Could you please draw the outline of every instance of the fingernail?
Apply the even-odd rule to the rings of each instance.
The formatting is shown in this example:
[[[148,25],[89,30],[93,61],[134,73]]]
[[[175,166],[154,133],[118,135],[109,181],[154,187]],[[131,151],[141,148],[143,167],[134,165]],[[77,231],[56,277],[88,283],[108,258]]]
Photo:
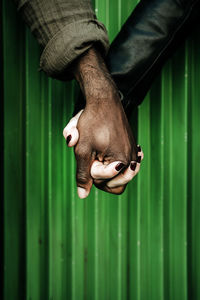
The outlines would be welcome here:
[[[131,162],[130,167],[132,171],[135,171],[137,164],[136,162]]]
[[[83,188],[79,187],[78,186],[77,190],[79,198],[81,198],[82,199],[87,197],[89,193]]]
[[[66,140],[67,146],[71,140],[72,136],[70,135],[68,135]]]
[[[118,163],[115,168],[118,172],[119,171],[124,167],[124,164],[122,163]]]
[[[141,147],[139,145],[137,146],[138,152],[141,152]]]
[[[138,156],[137,158],[137,162],[140,163],[141,161],[141,156]]]

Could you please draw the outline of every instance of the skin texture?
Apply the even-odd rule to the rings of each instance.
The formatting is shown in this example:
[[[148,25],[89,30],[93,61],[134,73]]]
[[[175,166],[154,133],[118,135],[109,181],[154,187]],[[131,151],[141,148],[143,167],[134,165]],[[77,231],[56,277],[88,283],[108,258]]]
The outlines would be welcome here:
[[[76,78],[80,85],[86,99],[86,106],[78,120],[77,127],[79,134],[79,139],[74,149],[77,163],[77,173],[76,177],[79,197],[85,198],[89,193],[93,183],[100,189],[115,194],[121,194],[124,190],[127,184],[116,186],[107,184],[109,179],[101,178],[96,179],[91,174],[91,168],[94,161],[101,162],[105,166],[115,162],[118,166],[113,177],[119,174],[125,174],[126,170],[130,167],[130,163],[136,161],[138,150],[132,132],[120,101],[118,91],[108,71],[102,58],[96,49],[92,48],[77,61],[74,73]]]

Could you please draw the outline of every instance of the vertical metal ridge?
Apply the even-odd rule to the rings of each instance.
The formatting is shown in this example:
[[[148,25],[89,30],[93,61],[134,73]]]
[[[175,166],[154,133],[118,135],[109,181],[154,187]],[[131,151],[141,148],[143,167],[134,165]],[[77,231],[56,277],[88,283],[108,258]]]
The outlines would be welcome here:
[[[24,255],[24,220],[20,217],[24,212],[24,165],[23,156],[24,152],[23,125],[23,106],[24,102],[23,87],[23,53],[24,31],[23,26],[19,21],[15,13],[12,9],[12,2],[3,1],[2,17],[3,63],[3,83],[4,95],[3,115],[4,113],[3,123],[4,131],[2,135],[3,136],[4,184],[4,199],[3,212],[4,216],[3,221],[3,246],[4,250],[3,263],[4,287],[3,291],[5,300],[7,298],[19,297],[25,293],[25,274],[24,265],[19,264]],[[21,282],[24,284],[20,287]],[[9,68],[14,66],[14,68]]]
[[[165,299],[164,280],[165,279],[164,270],[165,267],[164,262],[165,249],[164,236],[165,231],[164,228],[164,220],[165,216],[164,209],[164,126],[163,115],[164,111],[162,110],[162,106],[161,95],[162,97],[161,90],[161,82],[159,83],[160,87],[160,93],[159,98],[160,102],[159,113],[161,126],[160,124],[160,141],[159,139],[160,145],[160,200],[161,206],[160,211],[161,217],[160,215],[161,221],[161,263],[160,270],[161,284],[160,299],[164,300]]]
[[[60,137],[62,141],[62,209],[62,216],[61,214],[62,222],[62,233],[61,248],[62,252],[61,256],[62,264],[61,270],[62,286],[62,292],[61,296],[62,298],[66,295],[69,288],[67,284],[68,279],[67,272],[69,271],[67,267],[67,259],[68,253],[67,244],[70,243],[69,237],[68,220],[67,206],[68,202],[67,193],[67,175],[68,171],[67,162],[67,160],[68,162],[66,149],[67,147],[63,137],[62,132],[63,128],[66,126],[65,121],[67,110],[66,106],[67,104],[67,92],[65,86],[63,86],[62,101],[61,110],[62,108],[62,123],[60,133]]]
[[[26,211],[25,215],[26,229],[26,264],[25,262],[26,268],[26,298],[30,298],[29,292],[30,294],[29,279],[29,273],[30,273],[28,260],[30,255],[29,254],[28,247],[29,249],[28,238],[28,216],[27,218],[28,213],[27,208],[28,210],[27,197],[28,196],[27,193],[28,193],[27,186],[28,179],[27,178],[27,113],[28,109],[27,106],[28,90],[29,84],[28,86],[27,75],[28,70],[27,69],[28,65],[27,63],[28,59],[27,54],[27,30],[25,30],[25,73],[25,105],[26,109],[25,114],[25,125],[26,129],[25,136],[25,150],[26,148],[25,157],[25,176],[26,194]]]
[[[188,299],[188,267],[187,263],[188,253],[188,230],[187,232],[188,224],[188,215],[187,211],[188,205],[188,196],[189,190],[188,186],[189,180],[188,171],[188,159],[189,139],[188,137],[189,133],[188,128],[189,124],[188,123],[189,103],[190,99],[189,90],[189,75],[190,77],[189,70],[189,44],[187,40],[185,43],[185,88],[184,90],[186,102],[185,105],[185,145],[186,148],[185,159],[186,178],[185,183],[185,205],[184,216],[185,222],[184,226],[185,246],[184,261],[185,281],[184,289],[185,291],[185,299]]]
[[[170,228],[170,203],[172,195],[171,190],[172,183],[171,176],[171,171],[172,167],[171,163],[171,159],[172,150],[171,152],[172,144],[171,138],[172,136],[172,91],[171,62],[168,62],[164,69],[162,73],[161,84],[161,121],[163,126],[163,130],[161,138],[161,144],[163,147],[163,166],[162,170],[163,174],[163,202],[164,216],[163,220],[164,246],[164,250],[163,248],[165,254],[164,259],[164,290],[165,298],[171,299],[171,295],[170,272]]]
[[[1,101],[0,106],[0,143],[1,147],[0,152],[0,167],[2,179],[0,185],[0,198],[4,200],[4,173],[5,175],[4,166],[5,166],[4,159],[4,105],[4,82],[5,66],[3,58],[4,58],[5,48],[3,41],[5,24],[4,15],[4,5],[3,1],[1,1],[0,6],[0,14],[1,18],[0,23],[0,65],[2,66],[2,70],[0,76],[0,97]],[[4,264],[5,252],[4,245],[3,245],[0,250],[0,255],[1,259],[0,264],[0,274],[2,274],[2,277],[0,283],[0,298],[4,299],[4,284],[5,280],[3,275],[5,274],[4,269]],[[4,223],[4,201],[1,201],[0,206],[0,238],[2,243],[3,243],[5,238]]]
[[[172,156],[172,172],[171,176],[172,180],[172,191],[173,195],[171,201],[171,223],[170,221],[171,229],[170,233],[171,235],[171,258],[173,265],[171,271],[171,277],[172,297],[184,299],[187,297],[185,288],[186,284],[186,276],[184,267],[185,251],[185,223],[186,221],[184,217],[185,215],[187,184],[187,169],[186,163],[187,153],[187,145],[185,142],[185,135],[187,128],[187,121],[185,118],[186,114],[187,100],[185,96],[185,53],[183,47],[181,53],[174,55],[172,62],[173,79],[172,86],[173,105],[172,118],[172,147],[177,153],[177,157]],[[176,99],[181,99],[181,106],[177,100]],[[177,64],[179,65],[179,69],[177,69]],[[182,170],[181,174],[179,170]]]
[[[53,281],[52,274],[52,222],[52,79],[48,79],[48,86],[47,84],[48,90],[48,192],[47,211],[48,219],[47,223],[48,229],[47,240],[48,238],[47,246],[48,250],[47,252],[48,262],[48,266],[47,270],[48,274],[47,295],[48,299],[53,299],[52,282]]]
[[[117,299],[121,300],[122,288],[122,270],[121,266],[122,260],[121,255],[122,257],[122,233],[121,229],[122,223],[122,205],[121,200],[122,202],[122,197],[120,196],[118,196],[117,211],[118,209],[117,218],[118,227],[117,230],[117,242],[118,240],[117,247],[118,249],[117,254],[118,258],[117,259],[117,279],[118,283],[117,288]]]
[[[41,197],[40,205],[40,209],[41,215],[39,227],[39,238],[40,249],[39,253],[40,269],[40,274],[43,274],[43,283],[40,287],[40,297],[47,297],[47,288],[46,290],[48,276],[46,271],[47,265],[46,251],[47,247],[47,236],[48,232],[47,227],[47,215],[46,211],[47,211],[46,207],[48,196],[47,189],[48,167],[47,161],[45,159],[46,156],[48,159],[47,152],[48,138],[47,130],[48,130],[46,122],[46,111],[47,107],[46,94],[46,90],[45,85],[46,81],[44,76],[40,76],[40,92],[41,98],[40,102],[41,108],[41,134],[40,141],[41,163],[41,184],[40,199]]]
[[[42,119],[41,100],[42,102],[41,77],[36,73],[32,73],[37,70],[39,55],[39,50],[36,41],[32,39],[30,32],[27,28],[26,33],[26,41],[25,45],[26,49],[26,115],[26,207],[27,229],[27,297],[31,297],[36,298],[41,297],[43,288],[42,288],[45,283],[45,276],[42,271],[43,271],[45,263],[44,254],[44,229],[43,222],[45,222],[45,217],[43,208],[44,202],[44,195],[42,195],[42,191],[44,182],[43,180],[42,143]],[[30,54],[32,50],[36,53],[32,58]]]
[[[138,242],[138,247],[140,250],[141,267],[140,268],[140,283],[143,289],[140,288],[140,295],[141,299],[146,298],[150,293],[150,283],[149,279],[150,263],[149,232],[150,228],[149,219],[149,211],[150,179],[150,169],[151,159],[150,144],[151,146],[150,137],[150,121],[149,117],[150,111],[149,97],[148,95],[145,101],[139,110],[139,116],[138,137],[139,143],[142,147],[145,154],[145,158],[144,163],[141,169],[141,177],[139,182],[140,196],[140,220],[139,224],[140,228],[140,239]],[[148,149],[148,153],[145,153],[145,149]]]
[[[136,290],[135,295],[137,300],[141,300],[141,247],[140,249],[141,243],[141,230],[140,226],[141,212],[141,178],[140,176],[137,180],[138,185],[137,202],[137,231],[136,238],[137,256],[137,267],[135,270],[137,280],[136,281],[137,287],[136,285]],[[138,133],[138,141],[140,141],[140,137]],[[145,149],[143,148],[144,153],[145,153]]]
[[[94,235],[93,239],[94,239],[94,279],[94,300],[98,300],[99,298],[99,275],[98,277],[99,269],[99,225],[99,201],[98,192],[99,191],[95,190],[94,195]],[[88,272],[88,280],[90,274]],[[91,295],[90,297],[92,298]],[[88,250],[89,252],[89,249]],[[87,297],[86,298],[87,300]]]
[[[191,238],[192,234],[191,235],[192,229],[192,192],[193,170],[193,154],[191,157],[192,149],[192,140],[193,142],[192,133],[192,121],[193,117],[192,112],[192,79],[191,81],[193,74],[193,58],[194,60],[193,46],[191,40],[189,40],[188,51],[188,106],[188,112],[187,116],[188,132],[188,137],[187,160],[187,172],[191,174],[188,178],[187,187],[187,287],[188,285],[187,298],[189,299],[193,299],[192,280],[191,262],[192,252],[191,247],[192,249],[192,242]],[[191,166],[191,159],[192,161],[192,169]]]
[[[200,299],[200,288],[198,283],[200,279],[199,263],[200,263],[199,255],[200,251],[200,241],[198,237],[200,236],[200,222],[199,213],[200,209],[199,200],[200,196],[199,181],[199,167],[198,163],[199,155],[199,131],[200,127],[199,120],[199,113],[200,105],[199,107],[200,92],[199,88],[196,87],[199,86],[199,75],[200,65],[199,48],[200,44],[199,39],[195,38],[199,33],[199,24],[198,24],[190,38],[190,65],[190,96],[191,98],[189,104],[190,104],[189,109],[190,108],[188,117],[189,119],[189,137],[188,162],[189,182],[188,187],[189,191],[188,200],[188,265],[188,299]]]
[[[75,235],[76,237],[75,224],[75,198],[77,194],[76,193],[76,186],[73,179],[74,178],[75,178],[75,174],[74,170],[75,168],[74,155],[73,151],[70,151],[70,159],[71,165],[70,163],[71,171],[71,176],[73,176],[73,178],[70,178],[69,177],[69,182],[71,186],[70,193],[71,191],[71,253],[72,251],[71,258],[71,269],[72,275],[71,283],[72,281],[71,288],[72,289],[71,296],[72,300],[76,300],[76,291],[75,293],[76,285],[76,259],[75,252],[76,242]],[[72,89],[70,89],[71,93],[71,99],[75,96],[74,89],[74,85]]]

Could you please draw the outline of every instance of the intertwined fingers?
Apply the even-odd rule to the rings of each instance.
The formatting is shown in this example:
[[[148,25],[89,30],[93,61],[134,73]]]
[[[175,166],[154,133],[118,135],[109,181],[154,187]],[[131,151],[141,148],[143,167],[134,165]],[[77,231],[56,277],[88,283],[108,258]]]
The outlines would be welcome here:
[[[115,161],[109,164],[106,164],[95,159],[92,155],[92,151],[83,146],[81,148],[80,145],[77,147],[75,147],[75,154],[77,162],[77,180],[78,194],[80,198],[84,198],[88,196],[94,179],[95,186],[105,191],[115,194],[121,194],[125,190],[126,186],[138,173],[140,169],[140,163],[143,159],[144,155],[139,145],[138,150],[137,157],[136,161],[132,160],[130,164],[127,168],[121,161]],[[69,147],[75,146],[77,144],[79,137],[79,133],[77,128],[77,124],[80,117],[83,111],[82,109],[75,117],[73,117],[64,129],[63,134]]]
[[[104,181],[98,181],[99,177],[94,176],[95,172],[93,171],[93,176],[95,185],[99,188],[108,192],[115,194],[119,194],[123,193],[125,189],[127,184],[137,175],[140,169],[140,164],[144,157],[144,155],[142,151],[140,146],[137,146],[138,150],[137,157],[136,161],[131,161],[130,165],[126,168],[124,169],[116,176],[114,178],[108,176],[106,177],[105,177],[108,169],[109,171],[109,175],[112,173],[111,166],[113,169],[113,163],[105,167],[104,176],[104,178],[113,178],[110,180]],[[101,174],[103,166],[100,166],[100,161],[98,165],[99,170],[98,174]],[[93,165],[92,168],[93,169]]]
[[[119,175],[107,182],[107,186],[110,188],[120,187],[121,186],[125,185],[133,179],[138,173],[140,169],[140,163],[143,159],[144,155],[139,145],[138,148],[137,161],[131,161],[131,162],[128,168],[121,172]]]
[[[113,162],[107,165],[106,165],[101,162],[97,160],[95,160],[92,165],[91,170],[91,175],[93,178],[94,179],[99,180],[103,180],[112,178],[119,174],[119,173],[122,169],[124,166],[124,164],[122,162],[118,161]]]

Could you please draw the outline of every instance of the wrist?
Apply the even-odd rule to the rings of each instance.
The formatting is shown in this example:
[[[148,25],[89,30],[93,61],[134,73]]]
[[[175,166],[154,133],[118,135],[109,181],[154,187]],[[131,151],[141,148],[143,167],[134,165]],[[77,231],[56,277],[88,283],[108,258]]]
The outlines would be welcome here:
[[[95,48],[90,48],[84,55],[80,57],[76,64],[74,71],[75,77],[79,83],[82,90],[85,96],[87,104],[91,103],[98,103],[108,101],[118,101],[119,99],[118,91],[115,84],[110,75],[108,71],[104,61],[100,54]]]

